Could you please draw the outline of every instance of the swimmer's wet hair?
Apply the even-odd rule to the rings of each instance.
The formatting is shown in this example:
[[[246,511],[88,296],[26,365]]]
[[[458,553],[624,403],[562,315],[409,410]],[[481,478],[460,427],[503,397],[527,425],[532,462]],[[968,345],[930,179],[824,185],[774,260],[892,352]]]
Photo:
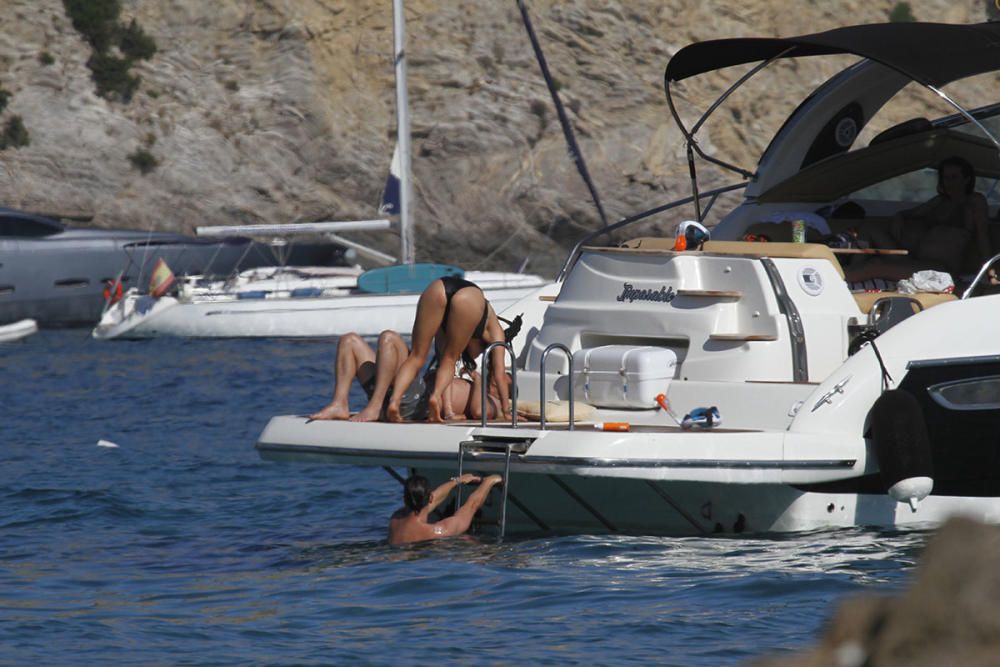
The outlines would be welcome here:
[[[419,512],[429,503],[430,497],[429,481],[424,477],[419,475],[413,475],[404,482],[404,503],[407,508],[414,512]]]

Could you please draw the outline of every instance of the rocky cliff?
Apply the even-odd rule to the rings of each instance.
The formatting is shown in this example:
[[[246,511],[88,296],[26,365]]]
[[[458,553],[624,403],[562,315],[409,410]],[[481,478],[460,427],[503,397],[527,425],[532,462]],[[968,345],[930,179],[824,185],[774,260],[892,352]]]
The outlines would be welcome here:
[[[92,49],[70,22],[62,0],[5,0],[0,25],[0,86],[12,94],[1,119],[19,114],[30,135],[30,145],[0,151],[0,203],[15,207],[89,217],[98,225],[185,231],[199,225],[372,218],[395,142],[391,1],[380,0],[121,0],[123,22],[134,20],[157,43],[156,55],[133,66],[142,82],[129,103],[98,97],[87,63]],[[550,100],[513,1],[408,0],[406,7],[418,258],[459,262],[471,268],[516,268],[527,257],[533,271],[552,272],[573,240],[598,224],[597,216],[568,158]],[[665,106],[661,74],[671,54],[692,41],[729,36],[798,34],[849,24],[884,21],[897,2],[748,1],[737,3],[687,0],[537,0],[528,4],[595,182],[612,220],[687,193],[682,145]],[[850,60],[807,59],[774,67],[763,88],[740,92],[706,129],[701,146],[750,168],[767,140],[803,96]],[[983,0],[923,0],[912,8],[917,20],[972,23],[985,17]],[[681,113],[692,120],[734,76],[704,76],[681,88]],[[151,154],[158,164],[145,174],[128,157],[142,150]],[[355,237],[395,254],[397,236]],[[927,99],[914,96],[895,115],[906,119]],[[684,214],[677,213],[654,223],[667,230]],[[708,183],[728,182],[729,177],[704,171]]]

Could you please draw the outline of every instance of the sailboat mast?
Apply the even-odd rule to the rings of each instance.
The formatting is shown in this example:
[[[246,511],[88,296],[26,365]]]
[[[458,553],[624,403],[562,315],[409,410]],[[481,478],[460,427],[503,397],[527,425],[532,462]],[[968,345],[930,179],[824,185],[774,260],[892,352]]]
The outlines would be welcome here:
[[[405,50],[405,18],[402,0],[393,0],[394,52],[394,62],[396,89],[397,137],[400,160],[400,233],[401,240],[400,258],[403,263],[412,264],[415,259],[411,215],[412,187],[411,181],[410,144],[410,129],[408,112],[407,69]]]

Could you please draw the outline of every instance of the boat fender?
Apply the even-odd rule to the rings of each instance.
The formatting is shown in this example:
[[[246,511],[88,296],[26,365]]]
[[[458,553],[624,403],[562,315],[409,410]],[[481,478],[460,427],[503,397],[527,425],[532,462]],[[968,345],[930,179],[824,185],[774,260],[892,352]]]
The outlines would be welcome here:
[[[933,470],[928,432],[920,404],[911,393],[900,389],[892,389],[884,392],[873,404],[871,416],[871,433],[882,480],[889,495],[899,502],[906,502],[914,513],[919,502],[928,496],[933,488]]]
[[[123,288],[121,280],[106,280],[103,292],[103,297],[105,302],[109,302],[109,305],[113,305],[122,299],[123,295]]]

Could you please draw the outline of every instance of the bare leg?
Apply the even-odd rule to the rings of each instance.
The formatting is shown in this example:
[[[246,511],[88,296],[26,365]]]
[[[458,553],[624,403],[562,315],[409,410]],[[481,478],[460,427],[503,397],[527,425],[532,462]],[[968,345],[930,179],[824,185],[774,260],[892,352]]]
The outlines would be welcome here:
[[[385,397],[400,366],[408,355],[408,350],[402,338],[397,332],[388,330],[381,333],[379,338],[375,361],[375,383],[372,394],[366,407],[361,411],[350,417],[350,421],[368,422],[378,420],[381,416],[381,410]]]
[[[454,379],[443,394],[444,400],[442,417],[446,420],[460,420],[468,418],[467,406],[471,399],[470,398],[472,383],[464,379]]]
[[[367,343],[357,334],[350,333],[341,337],[338,343],[335,371],[335,387],[333,399],[326,407],[309,417],[314,420],[335,420],[346,419],[350,416],[348,404],[348,399],[351,383],[356,376],[363,382],[373,370],[365,364],[374,364],[376,358],[375,353]]]
[[[443,283],[439,280],[435,280],[424,291],[419,298],[415,320],[411,338],[411,351],[400,367],[393,381],[393,389],[386,411],[387,421],[402,421],[399,409],[401,395],[415,378],[426,359],[434,338],[443,320],[447,300]]]
[[[473,333],[481,318],[486,302],[480,289],[464,288],[454,294],[448,320],[444,346],[441,352],[433,390],[428,402],[428,421],[435,422],[442,421],[443,393],[454,378],[454,368],[463,351],[468,345]]]

